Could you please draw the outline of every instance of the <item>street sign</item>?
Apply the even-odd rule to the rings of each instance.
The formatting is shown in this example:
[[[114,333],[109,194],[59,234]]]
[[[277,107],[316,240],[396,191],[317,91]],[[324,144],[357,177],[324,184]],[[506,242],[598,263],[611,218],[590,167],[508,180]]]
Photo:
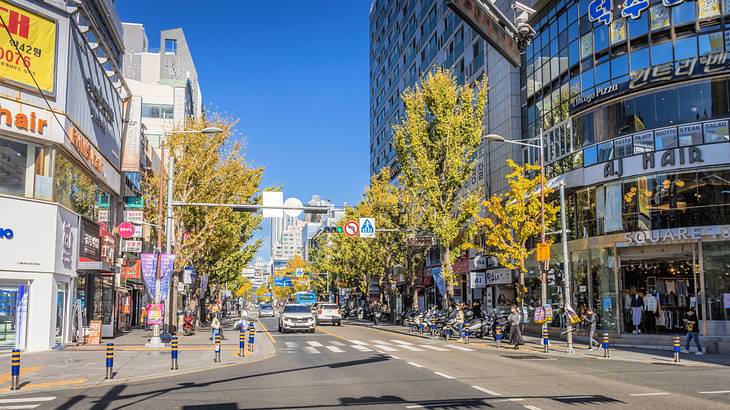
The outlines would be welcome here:
[[[359,227],[356,221],[348,221],[344,226],[344,231],[348,236],[353,237],[358,235],[359,231]]]
[[[300,268],[299,267],[296,271],[296,275],[297,277],[301,277],[304,273],[302,269]]]
[[[122,244],[122,251],[125,252],[130,252],[137,253],[142,251],[142,241],[140,240],[125,240]]]
[[[140,196],[126,196],[125,198],[124,196],[125,206],[126,208],[139,209],[145,208],[144,207],[144,197]]]
[[[537,249],[537,253],[536,257],[538,262],[542,262],[549,261],[550,259],[550,244],[548,243],[538,243]]]
[[[283,192],[266,191],[262,193],[263,204],[262,215],[265,218],[283,218],[283,209],[277,209],[265,208],[268,207],[282,207],[284,203]]]
[[[117,229],[119,234],[122,239],[127,239],[132,238],[135,232],[135,228],[133,224],[129,222],[123,222],[119,224]]]
[[[274,286],[277,287],[283,287],[287,286],[286,283],[285,278],[281,277],[275,277],[274,280]]]
[[[125,221],[126,221],[137,224],[142,224],[144,221],[144,212],[141,210],[128,210],[126,211],[125,212]]]
[[[360,238],[374,238],[376,229],[375,228],[375,218],[359,218],[360,232]]]
[[[481,288],[485,288],[485,273],[483,272],[470,272],[470,288],[473,289]]]

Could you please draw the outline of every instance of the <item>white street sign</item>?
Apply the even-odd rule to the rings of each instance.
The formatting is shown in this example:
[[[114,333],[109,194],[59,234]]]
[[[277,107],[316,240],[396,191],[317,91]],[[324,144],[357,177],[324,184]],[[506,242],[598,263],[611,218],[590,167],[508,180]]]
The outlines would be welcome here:
[[[265,207],[281,207],[284,205],[283,192],[264,191],[262,194],[263,203],[262,216],[265,218],[283,218],[283,209],[268,209]]]
[[[375,220],[374,218],[359,218],[360,234],[360,238],[374,238],[376,233]]]
[[[132,252],[136,253],[142,251],[142,241],[140,240],[124,240],[122,244],[122,251],[125,252]]]
[[[126,210],[125,213],[125,220],[134,224],[140,224],[144,223],[144,212],[141,210]]]
[[[485,288],[486,284],[485,279],[485,273],[483,272],[470,272],[470,288],[472,289]]]

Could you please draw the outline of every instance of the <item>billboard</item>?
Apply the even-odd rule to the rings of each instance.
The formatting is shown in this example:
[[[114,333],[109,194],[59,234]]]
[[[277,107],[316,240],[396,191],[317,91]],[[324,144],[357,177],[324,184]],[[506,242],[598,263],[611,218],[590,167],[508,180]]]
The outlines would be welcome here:
[[[57,26],[56,21],[12,4],[6,1],[0,0],[0,16],[5,26],[0,31],[0,78],[1,80],[36,90],[36,85],[31,74],[35,77],[39,87],[44,93],[51,94],[55,93],[56,39]],[[29,74],[27,66],[31,69]]]

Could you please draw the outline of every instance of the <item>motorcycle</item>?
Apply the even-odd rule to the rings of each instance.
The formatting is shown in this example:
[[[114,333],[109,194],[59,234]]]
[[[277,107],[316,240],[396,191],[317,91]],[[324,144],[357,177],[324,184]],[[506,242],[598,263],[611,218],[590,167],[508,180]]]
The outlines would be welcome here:
[[[194,332],[194,316],[190,313],[186,313],[183,317],[183,333],[185,336],[189,336],[193,334]]]

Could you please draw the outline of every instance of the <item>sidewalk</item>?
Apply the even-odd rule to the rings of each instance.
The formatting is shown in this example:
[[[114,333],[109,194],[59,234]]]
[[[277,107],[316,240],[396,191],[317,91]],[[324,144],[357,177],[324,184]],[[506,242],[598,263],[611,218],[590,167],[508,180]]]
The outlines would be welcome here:
[[[569,358],[587,358],[601,360],[609,360],[628,361],[655,364],[667,364],[692,367],[715,366],[730,366],[730,355],[716,354],[699,355],[680,353],[680,364],[675,364],[672,352],[666,351],[636,348],[615,348],[611,346],[609,352],[610,358],[605,358],[603,349],[588,351],[586,342],[580,341],[573,343],[574,353],[567,353],[567,342],[562,340],[551,340],[548,354],[552,357]],[[412,333],[405,327],[391,323],[382,323],[377,326],[372,326],[372,322],[361,320],[347,320],[345,324],[358,326],[369,327],[376,330],[426,339],[445,341],[440,338],[432,337],[428,334],[421,335],[417,333]],[[525,345],[514,351],[510,345],[503,341],[501,351],[518,354],[545,354],[541,338],[535,336],[523,335]],[[471,337],[469,347],[497,351],[496,343],[491,337],[482,339]],[[452,339],[449,343],[461,343],[456,339]]]
[[[233,328],[234,320],[225,320],[223,335],[228,338],[222,341],[221,356],[222,363],[213,363],[214,344],[207,339],[210,335],[210,328],[198,328],[193,336],[178,336],[179,343],[178,370],[170,371],[171,359],[170,348],[151,349],[144,346],[151,335],[151,331],[134,330],[114,339],[103,339],[101,345],[68,347],[62,350],[22,354],[21,359],[20,393],[31,391],[93,386],[103,384],[115,384],[213,369],[220,367],[244,364],[266,359],[274,355],[275,350],[271,337],[262,325],[256,321],[256,333],[253,353],[248,351],[248,335],[246,335],[246,354],[244,358],[239,357],[239,332]],[[3,355],[0,359],[0,393],[7,394],[10,388],[10,355]],[[105,381],[105,346],[107,342],[115,343],[114,366],[114,377],[112,381]]]

